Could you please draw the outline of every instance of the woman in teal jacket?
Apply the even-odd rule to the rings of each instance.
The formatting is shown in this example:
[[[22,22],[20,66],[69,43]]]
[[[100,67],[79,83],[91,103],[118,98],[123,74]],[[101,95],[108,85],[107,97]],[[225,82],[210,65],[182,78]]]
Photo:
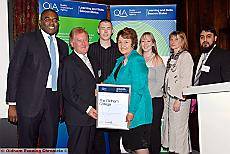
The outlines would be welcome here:
[[[117,41],[119,49],[123,56],[118,59],[114,69],[110,76],[104,81],[105,83],[121,85],[131,85],[131,94],[129,107],[128,112],[126,119],[129,125],[130,130],[122,132],[123,142],[124,148],[129,151],[134,151],[138,154],[147,154],[149,153],[148,149],[150,140],[149,138],[150,134],[150,128],[152,121],[152,107],[151,98],[148,86],[148,69],[145,62],[144,58],[138,54],[136,50],[138,42],[136,32],[132,29],[127,27],[117,33]]]

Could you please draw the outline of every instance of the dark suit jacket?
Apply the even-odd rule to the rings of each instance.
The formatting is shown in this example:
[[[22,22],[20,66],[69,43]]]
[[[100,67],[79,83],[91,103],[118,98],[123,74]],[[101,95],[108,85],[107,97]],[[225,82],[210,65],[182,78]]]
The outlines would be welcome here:
[[[69,125],[86,126],[90,126],[95,124],[95,120],[89,116],[87,115],[86,110],[87,110],[89,106],[91,106],[95,108],[95,93],[96,83],[98,79],[97,74],[96,72],[95,75],[95,79],[94,77],[88,68],[85,64],[77,54],[73,52],[73,53],[64,60],[64,64],[62,78],[62,84],[64,100],[64,118],[68,126]],[[90,59],[91,64],[95,72],[96,68],[95,67],[95,62]]]
[[[227,51],[220,48],[216,46],[210,54],[207,60],[204,65],[207,66],[211,67],[210,68],[209,72],[205,72],[203,70],[199,79],[199,85],[214,84],[214,83],[229,82],[230,80],[230,51]]]
[[[40,30],[37,31],[23,34],[17,41],[15,47],[14,52],[11,59],[8,71],[7,88],[6,98],[6,102],[17,102],[17,112],[24,115],[29,116],[35,116],[40,110],[43,107],[44,97],[46,93],[46,88],[48,77],[49,71],[51,66],[51,62],[48,50],[44,39]],[[59,55],[59,75],[61,74],[62,64],[64,58],[68,53],[68,46],[65,42],[58,38],[56,38],[58,47]],[[59,84],[58,85],[58,89],[60,92],[60,79],[58,79]]]

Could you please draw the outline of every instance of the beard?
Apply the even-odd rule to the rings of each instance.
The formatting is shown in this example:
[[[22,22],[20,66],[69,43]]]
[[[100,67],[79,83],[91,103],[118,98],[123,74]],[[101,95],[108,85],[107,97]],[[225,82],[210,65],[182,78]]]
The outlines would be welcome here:
[[[215,40],[210,46],[208,42],[203,42],[202,46],[201,44],[201,49],[202,53],[207,53],[214,47],[215,43]],[[208,45],[209,45],[209,46],[208,47]]]

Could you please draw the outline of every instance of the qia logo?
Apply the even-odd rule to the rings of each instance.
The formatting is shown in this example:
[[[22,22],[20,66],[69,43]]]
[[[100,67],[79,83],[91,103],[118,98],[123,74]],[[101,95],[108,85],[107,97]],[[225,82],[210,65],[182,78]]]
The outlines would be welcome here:
[[[59,10],[56,3],[54,3],[44,2],[43,5],[42,5],[44,10],[47,9],[52,9],[56,11],[57,13]]]
[[[115,10],[114,11],[114,16],[121,17],[128,17],[128,15],[126,11],[127,10],[122,9],[124,10],[117,9]]]
[[[106,87],[101,87],[103,88],[100,90],[105,91],[108,89]]]

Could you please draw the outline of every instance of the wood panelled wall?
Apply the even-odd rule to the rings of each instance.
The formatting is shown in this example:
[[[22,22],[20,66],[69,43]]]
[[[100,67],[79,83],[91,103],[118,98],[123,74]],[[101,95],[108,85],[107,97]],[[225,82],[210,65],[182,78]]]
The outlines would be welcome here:
[[[143,5],[166,4],[177,4],[177,29],[184,31],[187,35],[189,43],[189,49],[194,57],[200,53],[199,46],[199,34],[201,26],[210,24],[215,26],[218,34],[218,45],[223,48],[230,49],[230,0],[88,0],[88,2],[100,3],[110,5]]]
[[[218,34],[218,40],[217,44],[221,47],[223,48],[230,49],[230,18],[230,0],[182,0],[185,1],[184,11],[181,11],[186,13],[187,19],[181,19],[184,21],[182,25],[183,29],[186,33],[188,37],[189,41],[189,46],[191,50],[193,55],[195,55],[199,54],[199,36],[200,28],[204,25],[214,25]]]

